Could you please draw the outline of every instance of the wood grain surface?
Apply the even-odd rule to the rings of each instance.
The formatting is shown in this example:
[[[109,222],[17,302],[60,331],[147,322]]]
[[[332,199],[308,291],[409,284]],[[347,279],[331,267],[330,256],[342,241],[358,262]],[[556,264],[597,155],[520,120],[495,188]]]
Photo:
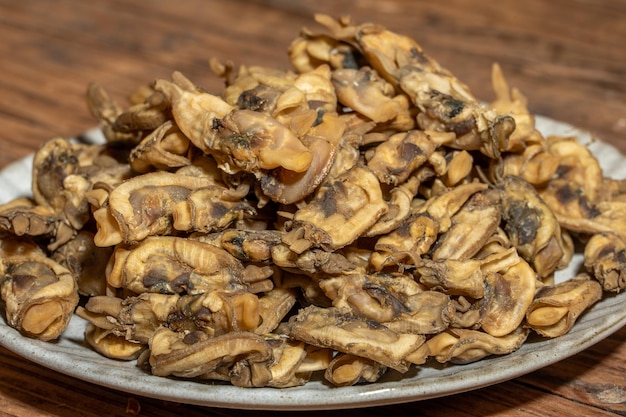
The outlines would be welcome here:
[[[210,72],[207,61],[212,57],[241,64],[288,68],[287,47],[303,26],[314,27],[313,13],[320,12],[335,16],[350,15],[357,22],[373,21],[415,38],[427,52],[469,86],[477,97],[489,101],[493,96],[490,81],[491,63],[499,62],[510,84],[527,95],[532,112],[573,124],[626,152],[626,3],[622,0],[473,0],[364,0],[358,1],[318,0],[218,0],[138,1],[116,0],[87,1],[71,0],[0,0],[0,169],[34,151],[46,140],[54,136],[72,137],[96,125],[85,104],[86,84],[97,80],[121,103],[137,87],[179,70],[209,90],[221,90],[223,82]],[[573,357],[533,373],[505,383],[446,398],[358,410],[358,415],[431,416],[626,416],[626,327],[612,336]],[[32,363],[0,347],[0,416],[277,416],[285,412],[258,412],[199,407],[143,398],[81,382]],[[327,416],[342,416],[346,411],[330,411]]]

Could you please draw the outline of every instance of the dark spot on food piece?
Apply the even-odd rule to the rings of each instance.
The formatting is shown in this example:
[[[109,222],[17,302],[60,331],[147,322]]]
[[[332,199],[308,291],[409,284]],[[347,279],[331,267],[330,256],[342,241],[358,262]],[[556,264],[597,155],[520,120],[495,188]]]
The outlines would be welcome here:
[[[253,89],[247,90],[240,94],[237,101],[237,106],[241,109],[246,109],[256,111],[262,111],[267,101],[263,98],[256,95],[256,91]]]
[[[325,112],[325,110],[324,109],[320,107],[321,108],[317,108],[317,115],[316,119],[313,124],[313,127],[317,126],[322,123]],[[320,102],[321,104],[319,105],[323,105],[326,103]],[[310,107],[311,106],[311,102],[309,102]]]
[[[616,250],[615,246],[613,245],[607,245],[602,248],[598,254],[598,259],[604,259],[602,258],[612,257],[614,253],[617,255],[615,252]]]
[[[337,212],[336,192],[334,187],[330,187],[323,193],[323,197],[319,202],[325,217],[329,217]],[[338,181],[336,185],[340,184]]]
[[[230,210],[230,209],[223,204],[219,203],[214,203],[211,205],[211,209],[210,211],[212,218],[220,219],[224,217],[229,214]]]
[[[560,178],[564,177],[567,175],[569,171],[571,171],[573,167],[572,167],[568,165],[559,165],[557,168],[556,172],[555,170],[555,175]]]
[[[184,336],[183,341],[186,344],[191,345],[195,344],[199,342],[203,339],[203,332],[198,330],[199,331],[195,331],[191,332]]]
[[[219,130],[223,128],[224,126],[223,120],[219,118],[215,118],[212,123],[212,129],[217,130]]]
[[[425,65],[429,63],[429,60],[423,52],[414,47],[412,47],[409,52],[410,54],[411,59],[416,63],[420,64],[421,65]]]
[[[417,156],[423,156],[424,154],[423,150],[418,146],[412,143],[408,142],[403,142],[400,147],[399,151],[401,159],[405,161],[410,161],[414,160]]]
[[[561,204],[566,205],[571,202],[579,198],[580,196],[580,191],[576,190],[569,186],[569,184],[565,184],[557,189],[555,195],[557,199]]]
[[[359,54],[355,51],[351,50],[350,51],[344,50],[338,53],[342,55],[341,64],[342,68],[349,69],[358,69],[364,65],[362,64],[364,60],[361,54]]]
[[[615,257],[618,262],[623,266],[626,265],[626,250],[621,250],[617,252],[616,251]]]
[[[507,212],[507,222],[505,226],[505,229],[510,236],[517,239],[519,245],[524,245],[532,242],[536,237],[538,229],[541,225],[540,216],[538,210],[529,207],[524,203],[526,202],[514,201]]]
[[[459,100],[450,97],[443,102],[444,105],[447,109],[447,117],[452,119],[458,115],[463,111],[465,107],[465,103]]]

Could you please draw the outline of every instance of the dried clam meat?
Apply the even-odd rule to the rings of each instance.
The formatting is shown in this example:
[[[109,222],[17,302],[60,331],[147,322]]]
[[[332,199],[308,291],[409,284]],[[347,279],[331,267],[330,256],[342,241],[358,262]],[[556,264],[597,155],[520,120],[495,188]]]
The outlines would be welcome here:
[[[590,150],[570,137],[542,137],[524,95],[507,83],[497,63],[491,68],[495,100],[483,104],[464,83],[428,55],[415,40],[372,23],[355,24],[349,19],[315,15],[323,31],[303,30],[288,48],[292,70],[210,61],[210,70],[226,84],[222,91],[210,92],[177,71],[133,92],[126,107],[116,103],[98,83],[87,86],[87,103],[107,142],[91,146],[60,138],[49,139],[34,155],[32,194],[0,205],[1,294],[8,324],[26,336],[49,341],[60,337],[73,313],[85,321],[85,342],[101,355],[118,360],[132,360],[157,376],[222,381],[241,387],[295,387],[318,376],[337,387],[376,382],[391,369],[401,376],[412,368],[440,363],[462,364],[516,351],[532,332],[551,338],[567,333],[582,314],[607,293],[625,290],[626,211],[625,180],[607,178]],[[571,264],[574,252],[584,247],[584,273],[555,284],[558,271]]]

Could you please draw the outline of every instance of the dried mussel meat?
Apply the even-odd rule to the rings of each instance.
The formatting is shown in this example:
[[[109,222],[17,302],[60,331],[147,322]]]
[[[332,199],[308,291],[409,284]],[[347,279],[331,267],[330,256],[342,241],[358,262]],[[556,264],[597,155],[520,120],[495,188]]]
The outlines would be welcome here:
[[[91,145],[55,138],[45,143],[34,156],[32,196],[22,196],[0,206],[1,295],[7,323],[29,337],[50,341],[60,337],[74,313],[86,322],[85,341],[100,354],[118,360],[133,360],[153,375],[223,381],[241,387],[291,387],[306,384],[316,373],[337,387],[376,382],[390,370],[401,373],[430,362],[463,364],[516,351],[532,332],[549,339],[567,333],[582,314],[607,293],[626,289],[625,181],[605,177],[596,158],[574,138],[543,137],[523,95],[507,83],[497,63],[491,70],[496,99],[486,105],[475,98],[466,85],[424,52],[414,40],[378,25],[316,15],[323,31],[303,30],[288,48],[292,70],[224,63],[211,58],[210,69],[226,83],[222,92],[211,93],[179,72],[134,91],[126,108],[113,101],[101,85],[90,84],[86,100],[106,139],[105,144]],[[584,248],[584,272],[556,283],[555,274],[570,264],[576,248]]]

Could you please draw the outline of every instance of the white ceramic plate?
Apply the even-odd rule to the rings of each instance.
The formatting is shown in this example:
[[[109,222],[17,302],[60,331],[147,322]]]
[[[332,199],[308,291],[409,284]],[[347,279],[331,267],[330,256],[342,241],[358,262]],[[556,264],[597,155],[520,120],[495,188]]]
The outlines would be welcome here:
[[[470,364],[442,366],[430,365],[412,369],[407,375],[390,374],[383,380],[373,384],[339,388],[334,388],[321,381],[313,381],[302,387],[283,389],[264,388],[246,389],[225,385],[168,379],[149,375],[135,366],[135,362],[119,362],[104,358],[87,347],[83,339],[84,321],[75,316],[59,342],[49,343],[24,338],[6,324],[3,315],[0,321],[0,344],[20,355],[43,366],[80,379],[133,394],[189,404],[246,409],[298,410],[353,408],[423,400],[472,390],[515,378],[569,357],[600,341],[626,325],[626,292],[604,298],[583,315],[569,333],[561,337],[549,340],[533,337],[517,351],[506,356],[494,357]],[[626,178],[626,158],[613,147],[601,142],[592,142],[589,136],[568,125],[539,117],[536,126],[545,134],[576,135],[585,143],[589,143],[593,151],[600,159],[606,174],[616,178]],[[32,159],[26,158],[0,171],[0,204],[17,196],[30,194],[30,170]],[[579,257],[568,270],[560,273],[558,279],[566,279],[574,274],[581,261]],[[98,141],[103,140],[97,131],[90,131],[83,136],[89,140]]]

